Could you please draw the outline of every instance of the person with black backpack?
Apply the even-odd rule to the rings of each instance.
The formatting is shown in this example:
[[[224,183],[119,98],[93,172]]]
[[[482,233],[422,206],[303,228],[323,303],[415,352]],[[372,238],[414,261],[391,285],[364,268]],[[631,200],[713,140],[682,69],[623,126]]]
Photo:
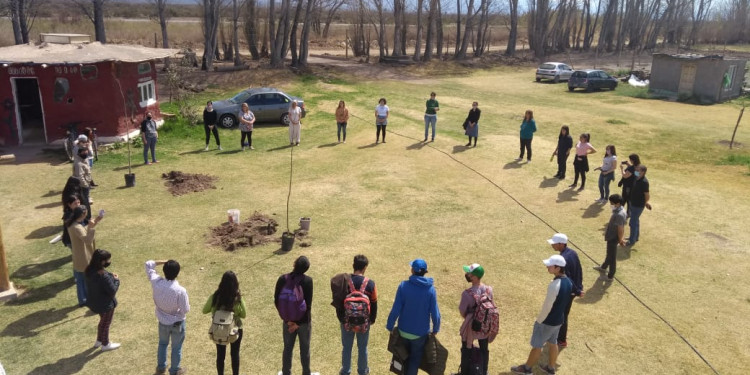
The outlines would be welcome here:
[[[353,272],[349,277],[345,277],[347,294],[339,305],[335,306],[337,317],[340,322],[342,339],[342,365],[339,375],[351,375],[352,352],[355,335],[357,340],[358,352],[357,371],[358,375],[369,375],[368,355],[369,327],[374,324],[377,316],[377,293],[375,281],[363,276],[370,262],[365,255],[355,255],[353,262]]]
[[[276,283],[274,295],[274,303],[283,321],[283,344],[284,344],[281,375],[291,375],[292,355],[297,336],[300,340],[300,359],[303,371],[301,375],[312,375],[310,370],[311,311],[313,292],[313,279],[305,274],[311,264],[306,256],[300,256],[295,260],[292,272],[280,276]]]
[[[212,324],[208,334],[216,344],[217,353],[216,366],[218,375],[224,374],[226,352],[227,344],[231,346],[230,352],[233,375],[239,375],[240,361],[239,352],[243,334],[242,319],[246,317],[246,305],[239,288],[239,282],[235,273],[231,270],[224,273],[217,290],[209,297],[201,312],[205,314],[212,313]]]
[[[494,303],[493,291],[491,287],[484,284],[481,280],[486,270],[480,265],[475,263],[470,265],[463,266],[466,280],[473,285],[462,292],[459,311],[464,320],[460,329],[460,333],[462,342],[460,375],[485,375],[489,373],[488,369],[489,357],[488,344],[494,340],[498,332],[498,323],[499,319],[498,310]],[[474,347],[474,340],[478,340],[479,348]]]

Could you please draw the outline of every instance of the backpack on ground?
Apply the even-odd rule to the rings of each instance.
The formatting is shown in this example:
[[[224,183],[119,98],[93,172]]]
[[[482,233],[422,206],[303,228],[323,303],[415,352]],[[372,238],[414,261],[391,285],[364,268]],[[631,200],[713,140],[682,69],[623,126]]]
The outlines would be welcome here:
[[[486,289],[482,290],[480,295],[472,293],[476,303],[476,307],[474,312],[472,324],[472,330],[493,337],[499,333],[499,311]]]
[[[239,329],[235,326],[234,313],[231,311],[218,310],[213,314],[212,323],[209,329],[209,336],[216,344],[225,345],[235,342],[239,336]]]
[[[301,320],[307,310],[307,306],[304,299],[304,295],[301,283],[305,276],[301,276],[296,278],[289,274],[285,275],[286,282],[280,292],[278,299],[277,309],[280,316],[285,322],[295,322]]]
[[[348,279],[349,289],[349,293],[344,300],[344,327],[347,331],[359,333],[367,331],[369,327],[370,305],[370,299],[365,293],[369,280],[367,277],[365,277],[359,290],[356,289],[351,278]]]
[[[462,361],[463,359],[464,351],[468,351],[467,355],[470,362],[466,364],[466,368],[464,368],[463,362],[459,368],[459,372],[454,375],[485,375],[488,373],[484,367],[484,354],[481,349],[476,347],[468,348],[462,347]]]

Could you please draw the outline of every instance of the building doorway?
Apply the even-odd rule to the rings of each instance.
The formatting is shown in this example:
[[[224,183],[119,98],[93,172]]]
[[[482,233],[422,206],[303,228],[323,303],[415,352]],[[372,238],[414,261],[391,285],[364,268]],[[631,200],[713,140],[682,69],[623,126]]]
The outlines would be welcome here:
[[[19,144],[28,143],[47,143],[41,97],[38,82],[36,78],[12,78],[14,97],[16,105],[16,110],[19,140]]]

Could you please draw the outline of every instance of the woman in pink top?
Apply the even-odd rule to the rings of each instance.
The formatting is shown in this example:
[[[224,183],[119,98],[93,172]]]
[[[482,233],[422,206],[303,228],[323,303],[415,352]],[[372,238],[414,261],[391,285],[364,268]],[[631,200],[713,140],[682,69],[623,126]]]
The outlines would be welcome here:
[[[578,191],[582,191],[584,189],[586,180],[586,174],[589,170],[589,166],[587,156],[590,154],[596,153],[596,149],[590,144],[590,133],[584,133],[580,135],[579,141],[576,145],[576,156],[573,163],[575,172],[575,178],[573,184],[568,187],[572,188],[576,187],[579,176],[581,177],[581,185]]]

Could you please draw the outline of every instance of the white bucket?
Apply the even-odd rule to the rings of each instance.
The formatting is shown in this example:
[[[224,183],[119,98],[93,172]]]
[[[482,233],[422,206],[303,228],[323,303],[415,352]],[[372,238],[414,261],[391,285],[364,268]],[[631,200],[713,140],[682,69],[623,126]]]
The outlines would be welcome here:
[[[239,224],[240,222],[240,210],[238,209],[231,209],[227,211],[228,218],[228,222],[231,224]]]

